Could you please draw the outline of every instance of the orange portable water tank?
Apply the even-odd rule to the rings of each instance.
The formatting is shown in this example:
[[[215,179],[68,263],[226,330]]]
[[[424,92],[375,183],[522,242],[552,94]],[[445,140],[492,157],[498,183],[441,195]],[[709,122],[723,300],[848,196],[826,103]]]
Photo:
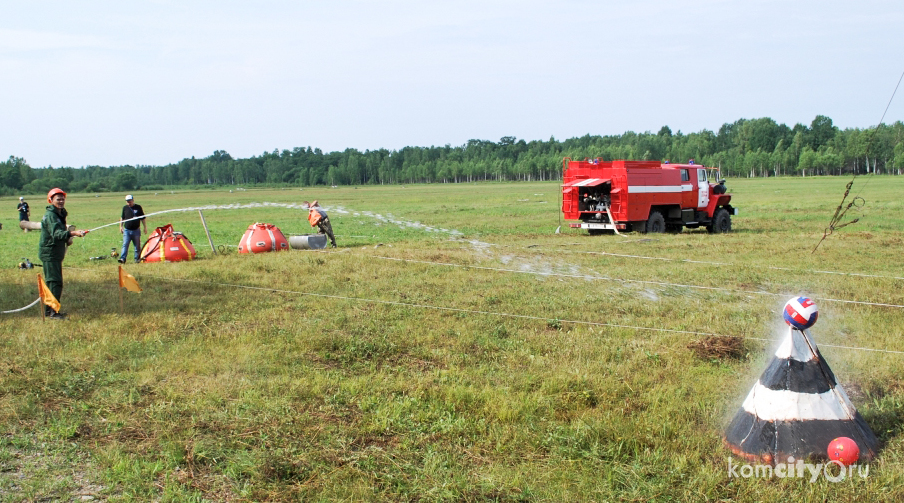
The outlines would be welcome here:
[[[289,245],[287,240],[279,228],[274,225],[266,223],[254,223],[248,227],[239,244],[238,249],[239,253],[260,253],[273,251],[290,250]]]
[[[188,238],[179,232],[174,231],[171,223],[164,226],[156,228],[144,245],[141,256],[143,261],[150,262],[174,262],[186,260],[191,260],[196,256],[196,252],[192,244]]]

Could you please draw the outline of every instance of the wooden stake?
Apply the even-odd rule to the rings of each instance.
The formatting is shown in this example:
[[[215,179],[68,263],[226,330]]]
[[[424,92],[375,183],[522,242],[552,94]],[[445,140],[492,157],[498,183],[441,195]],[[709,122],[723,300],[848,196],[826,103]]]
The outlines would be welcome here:
[[[46,321],[45,318],[45,308],[44,299],[43,295],[39,295],[41,301],[39,304],[39,308],[41,312],[42,316],[42,322]],[[42,284],[42,278],[41,274],[37,274],[38,281],[38,285],[39,293],[43,291],[41,288]]]
[[[210,245],[214,255],[218,255],[217,254],[216,250],[212,241],[212,239],[205,221],[202,210],[199,210],[199,214],[208,239]]]

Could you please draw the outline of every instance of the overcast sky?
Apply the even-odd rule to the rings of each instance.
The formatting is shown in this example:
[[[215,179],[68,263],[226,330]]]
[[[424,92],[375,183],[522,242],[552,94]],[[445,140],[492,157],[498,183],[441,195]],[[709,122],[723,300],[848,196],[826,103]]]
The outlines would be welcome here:
[[[14,154],[33,166],[162,165],[224,149],[234,157],[249,157],[267,151],[313,146],[325,151],[465,144],[470,138],[497,141],[505,135],[530,140],[659,130],[664,124],[689,134],[743,118],[769,117],[786,125],[809,124],[817,114],[829,116],[840,128],[864,128],[877,124],[904,69],[904,1],[645,0],[304,1],[258,0],[39,1],[4,2],[0,9],[0,160]],[[904,121],[904,89],[894,99],[884,122]]]

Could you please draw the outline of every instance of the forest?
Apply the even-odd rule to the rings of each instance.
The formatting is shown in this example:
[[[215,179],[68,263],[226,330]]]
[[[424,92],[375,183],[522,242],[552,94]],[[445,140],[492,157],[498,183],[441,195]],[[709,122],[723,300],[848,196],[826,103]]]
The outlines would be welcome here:
[[[720,167],[725,177],[811,176],[880,173],[900,175],[904,166],[904,122],[863,129],[838,129],[829,117],[817,115],[809,126],[798,123],[792,128],[768,118],[742,119],[722,125],[717,132],[706,130],[686,134],[664,126],[657,132],[631,132],[610,136],[586,135],[578,138],[525,141],[508,135],[495,141],[473,139],[460,146],[410,146],[395,150],[347,150],[326,153],[311,146],[272,151],[241,160],[220,149],[205,158],[192,157],[164,166],[140,166],[30,167],[25,159],[13,156],[0,164],[0,195],[43,193],[56,186],[71,192],[154,190],[179,186],[268,186],[291,185],[301,186],[433,183],[457,183],[477,181],[541,181],[561,178],[562,158],[639,159],[684,163],[691,159],[700,164]]]

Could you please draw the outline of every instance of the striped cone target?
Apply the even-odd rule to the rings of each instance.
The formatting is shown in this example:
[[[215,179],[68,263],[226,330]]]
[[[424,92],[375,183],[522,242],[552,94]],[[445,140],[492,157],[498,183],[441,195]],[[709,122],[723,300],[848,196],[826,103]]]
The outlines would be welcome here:
[[[724,440],[728,448],[737,455],[754,462],[762,462],[773,465],[786,462],[789,456],[803,460],[810,455],[825,458],[829,443],[840,437],[847,437],[855,443],[861,460],[868,461],[876,454],[878,442],[873,432],[851,402],[821,354],[808,331],[789,328],[788,333],[767,367],[751,390],[726,430]]]

